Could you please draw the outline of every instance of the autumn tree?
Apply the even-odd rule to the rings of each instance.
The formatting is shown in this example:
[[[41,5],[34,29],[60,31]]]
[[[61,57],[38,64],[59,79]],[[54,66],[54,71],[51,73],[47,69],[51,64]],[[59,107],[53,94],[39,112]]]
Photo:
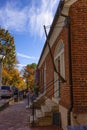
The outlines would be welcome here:
[[[5,59],[3,61],[3,71],[2,78],[2,82],[4,85],[8,85],[15,86],[21,89],[24,89],[26,86],[24,81],[26,81],[28,87],[29,86],[33,86],[34,80],[34,71],[36,67],[36,65],[37,64],[33,63],[30,65],[26,65],[28,66],[24,67],[23,72],[23,76],[20,76],[20,74],[17,68],[15,68],[17,63],[18,63],[16,56],[16,51],[14,42],[14,38],[11,35],[7,30],[3,29],[0,28],[0,53],[3,53],[4,51],[5,55]]]
[[[17,63],[16,52],[14,41],[14,39],[11,35],[7,30],[3,29],[0,28],[0,53],[4,53],[5,55],[5,57],[3,61],[3,67],[2,71],[3,69],[2,73],[3,71],[2,76],[2,84],[7,85],[13,85],[11,86],[15,85],[19,86],[21,85],[17,83],[20,83],[20,75],[18,71],[15,67]]]
[[[7,30],[3,29],[0,28],[0,53],[3,53],[4,51],[5,57],[5,58],[3,62],[5,68],[9,70],[9,69],[14,68],[14,65],[16,65],[17,61],[15,48],[14,39],[11,35]]]
[[[3,75],[2,73],[3,78],[3,82],[2,80],[3,84],[8,85],[16,86],[17,88],[21,89],[25,89],[26,87],[26,85],[24,81],[23,77],[21,77],[19,72],[18,69],[12,68],[12,69],[8,71],[7,69],[6,71],[4,67],[3,71]]]
[[[29,87],[33,87],[34,85],[34,73],[36,68],[36,64],[34,63],[30,64],[29,63],[26,67],[25,66],[21,72],[23,76],[23,77],[25,80],[27,88]]]

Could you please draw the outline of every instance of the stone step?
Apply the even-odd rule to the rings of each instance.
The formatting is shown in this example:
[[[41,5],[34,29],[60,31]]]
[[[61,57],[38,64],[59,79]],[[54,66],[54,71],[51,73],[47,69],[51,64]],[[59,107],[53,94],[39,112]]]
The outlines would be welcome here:
[[[42,97],[38,98],[35,100],[34,101],[30,106],[29,108],[33,108],[33,103],[34,105],[34,107],[39,109],[40,108],[43,103],[44,105],[44,103],[46,99],[46,97],[44,96],[40,96]]]
[[[48,108],[47,106],[42,106],[42,109],[36,109],[34,113],[34,122],[38,122],[36,121],[40,118],[52,117],[52,113]],[[30,117],[29,122],[32,123],[33,121],[33,116],[31,114],[30,116],[29,119]]]
[[[51,107],[52,106],[56,106],[58,104],[56,103],[50,99],[48,98],[45,102],[46,105]]]
[[[48,112],[52,111],[51,110],[51,107],[46,105],[41,105],[41,109],[43,113]]]
[[[46,117],[42,117],[38,118],[37,123],[36,121],[36,126],[48,126],[52,125],[52,117],[48,117],[50,116]]]
[[[51,110],[53,112],[59,112],[59,105],[55,105],[57,106],[53,106]]]
[[[39,97],[35,100],[34,101],[35,103],[39,102],[42,103],[48,98],[45,96],[41,96]]]
[[[34,108],[32,107],[39,109],[41,108],[41,103],[37,103],[39,102],[35,103],[35,102],[31,104],[30,103],[29,108]],[[34,106],[33,107],[33,105],[34,105]]]
[[[35,122],[29,125],[32,126],[38,126],[36,127],[44,126],[42,127],[47,126],[52,126],[52,118],[48,117],[40,117],[42,118],[38,118],[37,122]]]
[[[35,115],[33,118],[33,115],[30,115],[29,118],[29,123],[32,124],[34,120],[34,122],[37,122],[37,119]]]
[[[42,127],[32,128],[21,127],[15,130],[61,130],[63,129],[57,126],[53,126],[55,125],[51,126],[46,126]],[[9,130],[10,130],[10,129],[9,128]]]
[[[44,116],[51,117],[52,117],[52,112],[46,112],[45,111]]]
[[[44,113],[40,110],[36,109],[36,118],[44,117]]]
[[[52,101],[58,104],[59,104],[60,98],[58,98],[52,97]]]
[[[36,109],[35,112],[34,121],[34,125],[33,122],[33,116],[30,116],[30,122],[31,126],[35,125],[36,126],[47,126],[52,125],[53,116],[53,112],[58,112],[59,111],[58,106],[59,105],[53,106],[50,108],[48,106],[44,105],[45,106],[41,106],[41,109]]]

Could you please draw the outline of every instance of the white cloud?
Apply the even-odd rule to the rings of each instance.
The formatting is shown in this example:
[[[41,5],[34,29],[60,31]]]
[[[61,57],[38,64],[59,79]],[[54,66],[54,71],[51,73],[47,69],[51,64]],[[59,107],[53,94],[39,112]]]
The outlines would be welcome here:
[[[53,0],[55,1],[51,0],[42,0],[42,5],[41,3],[40,7],[37,8],[33,5],[29,11],[30,12],[29,15],[30,13],[29,17],[30,21],[29,19],[29,25],[31,29],[32,34],[39,34],[40,36],[41,37],[42,37],[44,32],[43,25],[51,25],[53,18],[53,11],[56,5],[57,3],[58,5],[58,0]]]
[[[21,64],[17,64],[18,67],[23,67],[27,65]]]
[[[6,3],[8,4],[4,7],[0,9],[0,18],[3,28],[4,26],[7,30],[8,29],[20,32],[20,31],[24,31],[26,26],[27,19],[27,15],[26,14],[27,8],[25,8],[21,10],[20,10],[11,3]]]
[[[28,66],[25,64],[17,64],[16,66],[20,72],[24,67]]]
[[[39,59],[33,56],[29,56],[21,53],[17,53],[17,56],[19,56],[23,58],[31,59],[35,59],[33,60],[37,59]]]
[[[26,7],[22,8],[19,7],[16,0],[16,3],[15,1],[13,2],[7,3],[4,7],[0,8],[0,20],[1,26],[5,27],[6,29],[10,29],[12,31],[22,32],[27,31],[31,33],[32,35],[36,34],[41,37],[42,37],[44,32],[43,25],[50,25],[53,19],[53,11],[57,5],[59,0],[41,0],[40,3],[42,5],[40,5],[36,7],[34,2],[33,2],[31,7],[27,5]]]

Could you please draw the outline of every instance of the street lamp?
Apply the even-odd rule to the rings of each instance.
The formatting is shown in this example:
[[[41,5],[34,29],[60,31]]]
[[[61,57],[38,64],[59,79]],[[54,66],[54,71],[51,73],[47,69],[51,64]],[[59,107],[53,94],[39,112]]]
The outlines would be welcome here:
[[[3,60],[5,57],[4,53],[2,52],[0,52],[0,87],[2,84],[2,64]]]

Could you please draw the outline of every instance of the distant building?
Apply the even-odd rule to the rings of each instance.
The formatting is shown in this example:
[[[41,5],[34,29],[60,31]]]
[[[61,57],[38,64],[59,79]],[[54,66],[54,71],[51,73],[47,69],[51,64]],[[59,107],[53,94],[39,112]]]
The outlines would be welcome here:
[[[47,96],[51,98],[53,97],[57,100],[59,101],[59,110],[61,114],[61,125],[63,129],[64,130],[66,130],[67,125],[87,125],[87,0],[60,0],[59,6],[58,8],[51,27],[50,31],[48,35],[48,39],[45,43],[43,50],[38,63],[39,75],[39,84],[40,88],[44,91],[40,91],[46,93]],[[52,91],[47,92],[48,86]],[[48,43],[46,42],[49,42],[50,48],[49,50]],[[54,67],[56,67],[57,72],[56,72]],[[51,55],[52,52],[52,57]]]

